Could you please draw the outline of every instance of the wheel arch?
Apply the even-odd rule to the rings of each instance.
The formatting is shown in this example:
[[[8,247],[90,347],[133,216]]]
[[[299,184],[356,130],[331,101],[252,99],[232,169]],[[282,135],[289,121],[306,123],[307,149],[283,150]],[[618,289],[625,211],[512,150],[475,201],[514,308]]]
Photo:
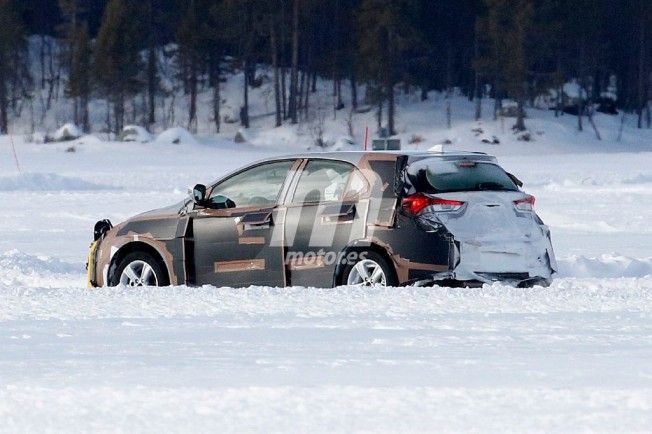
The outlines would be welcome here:
[[[338,262],[334,273],[333,282],[333,286],[342,285],[342,276],[346,266],[344,259],[351,252],[372,251],[382,256],[386,260],[388,265],[391,267],[391,272],[393,273],[395,278],[397,278],[397,273],[395,261],[392,258],[387,249],[377,242],[361,239],[363,240],[356,240],[352,242],[343,249],[340,254],[340,258],[344,258]]]
[[[166,263],[162,255],[155,246],[140,240],[138,241],[132,241],[127,243],[118,249],[112,257],[109,266],[109,271],[107,277],[107,283],[111,278],[111,273],[113,273],[123,259],[128,255],[135,252],[147,253],[153,257],[165,271],[168,283],[172,281],[172,277],[170,273],[170,268]]]

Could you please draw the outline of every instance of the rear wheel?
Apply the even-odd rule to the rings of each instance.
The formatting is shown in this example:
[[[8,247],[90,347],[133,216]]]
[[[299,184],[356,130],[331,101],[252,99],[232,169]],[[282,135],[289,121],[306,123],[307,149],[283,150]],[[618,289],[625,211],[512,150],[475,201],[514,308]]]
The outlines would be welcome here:
[[[398,279],[393,268],[383,256],[373,251],[361,251],[357,261],[346,265],[342,275],[341,283],[354,286],[370,286],[374,285],[387,286],[394,286],[398,285]]]
[[[144,252],[132,252],[119,261],[110,278],[110,286],[117,286],[119,285],[131,287],[146,286],[165,286],[169,284],[167,276],[164,268],[156,258],[149,254]]]

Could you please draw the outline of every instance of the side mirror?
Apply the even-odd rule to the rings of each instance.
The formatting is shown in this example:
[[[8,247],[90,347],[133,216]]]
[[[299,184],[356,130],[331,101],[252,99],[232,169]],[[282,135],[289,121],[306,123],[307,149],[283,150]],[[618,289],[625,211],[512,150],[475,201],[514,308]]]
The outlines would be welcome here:
[[[192,194],[192,198],[196,205],[202,205],[205,203],[206,199],[206,186],[202,184],[197,184],[193,189]]]
[[[222,195],[214,195],[210,200],[209,207],[215,209],[220,209],[235,208],[236,206],[235,202],[227,197]]]

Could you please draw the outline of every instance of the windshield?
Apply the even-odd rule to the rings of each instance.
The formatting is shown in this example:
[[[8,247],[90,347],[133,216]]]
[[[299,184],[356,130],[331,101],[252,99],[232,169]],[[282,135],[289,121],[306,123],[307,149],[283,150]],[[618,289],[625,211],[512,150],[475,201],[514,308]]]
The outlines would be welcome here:
[[[449,160],[427,159],[416,162],[408,167],[407,171],[410,180],[417,191],[425,193],[439,193],[469,191],[518,191],[518,188],[508,175],[501,167],[494,163],[465,160]]]

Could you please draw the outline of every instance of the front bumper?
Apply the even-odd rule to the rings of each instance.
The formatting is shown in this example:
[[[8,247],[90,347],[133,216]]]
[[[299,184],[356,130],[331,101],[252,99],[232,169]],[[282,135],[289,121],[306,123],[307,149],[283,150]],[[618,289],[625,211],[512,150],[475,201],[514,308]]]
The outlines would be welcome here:
[[[484,283],[503,282],[519,285],[525,281],[533,279],[541,279],[545,281],[551,281],[555,268],[554,253],[547,237],[540,236],[535,238],[507,241],[475,243],[464,242],[460,243],[460,262],[454,270],[455,275],[458,280],[476,280]]]
[[[87,284],[89,288],[97,287],[97,276],[96,272],[97,268],[97,255],[99,247],[107,232],[108,232],[114,227],[108,218],[97,222],[94,227],[94,240],[90,245],[86,264],[87,274]]]
[[[97,241],[93,241],[90,245],[87,260],[86,266],[87,272],[87,285],[89,288],[93,288],[97,286],[96,281],[96,257],[100,242],[98,239]]]

